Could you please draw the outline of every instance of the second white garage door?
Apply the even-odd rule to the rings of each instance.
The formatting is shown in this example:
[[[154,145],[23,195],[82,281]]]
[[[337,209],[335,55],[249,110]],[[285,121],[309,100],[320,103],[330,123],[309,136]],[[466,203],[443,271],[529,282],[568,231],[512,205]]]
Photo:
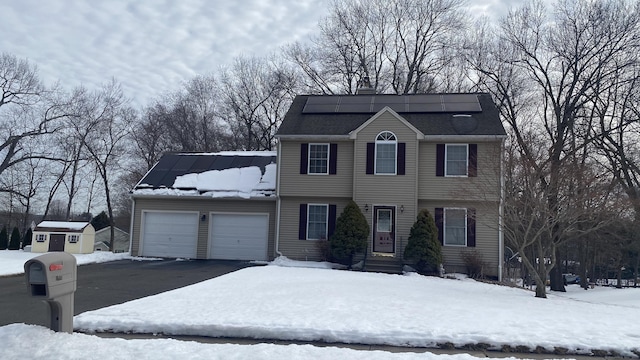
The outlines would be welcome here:
[[[209,257],[213,259],[242,260],[268,260],[267,254],[268,234],[269,227],[267,214],[253,214],[249,215],[241,214],[215,214],[211,215],[210,252]]]

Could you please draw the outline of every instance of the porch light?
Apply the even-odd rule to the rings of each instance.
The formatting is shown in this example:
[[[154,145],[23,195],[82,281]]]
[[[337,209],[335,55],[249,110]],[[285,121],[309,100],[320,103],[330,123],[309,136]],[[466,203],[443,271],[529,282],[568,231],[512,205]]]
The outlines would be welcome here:
[[[404,207],[402,204],[400,207],[400,212],[403,213],[404,211]]]
[[[201,219],[202,222],[206,221],[206,214],[202,214],[200,219]]]
[[[368,204],[365,204],[364,208],[366,213],[367,211],[368,213],[369,208]]]

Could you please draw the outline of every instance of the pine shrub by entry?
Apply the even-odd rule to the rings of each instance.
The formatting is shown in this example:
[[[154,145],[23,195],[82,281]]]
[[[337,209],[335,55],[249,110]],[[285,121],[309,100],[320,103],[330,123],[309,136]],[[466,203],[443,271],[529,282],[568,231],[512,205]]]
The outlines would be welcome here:
[[[438,239],[438,231],[433,217],[428,210],[424,209],[419,212],[416,221],[410,230],[410,234],[407,245],[404,252],[404,258],[412,262],[419,273],[426,274],[435,274],[439,273],[439,268],[442,263],[442,250],[441,245]]]
[[[366,251],[369,232],[369,224],[358,206],[354,201],[350,201],[337,219],[334,233],[329,239],[332,256],[338,261],[342,262],[351,267],[355,254]]]
[[[16,227],[14,227],[11,236],[9,243],[9,250],[19,250],[20,248],[20,242],[21,238],[19,229]]]

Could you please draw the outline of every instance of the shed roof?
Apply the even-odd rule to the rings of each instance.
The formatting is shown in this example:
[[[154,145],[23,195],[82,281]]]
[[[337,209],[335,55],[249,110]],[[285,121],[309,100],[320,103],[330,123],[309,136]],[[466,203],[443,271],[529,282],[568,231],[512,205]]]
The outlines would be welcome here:
[[[42,221],[36,226],[35,231],[46,231],[69,232],[82,232],[91,223],[87,222],[75,222],[53,221]]]
[[[371,95],[300,95],[295,98],[276,135],[280,137],[307,135],[348,135],[381,110],[387,107],[396,112],[425,135],[493,135],[502,136],[507,135],[500,120],[498,110],[489,94],[483,93],[459,94]]]

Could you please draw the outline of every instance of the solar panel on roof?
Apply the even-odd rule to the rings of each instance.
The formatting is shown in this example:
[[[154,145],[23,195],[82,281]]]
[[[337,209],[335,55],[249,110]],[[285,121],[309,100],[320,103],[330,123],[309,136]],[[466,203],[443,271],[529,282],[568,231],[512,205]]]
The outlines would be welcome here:
[[[200,172],[208,170],[211,168],[211,164],[213,163],[215,158],[213,156],[199,155],[195,155],[193,156],[197,158],[196,159],[191,168],[192,172]]]
[[[330,96],[311,96],[307,98],[307,101],[303,109],[303,113],[375,113],[386,107],[389,107],[399,113],[424,113],[447,112],[478,112],[482,111],[476,94],[418,94],[416,95],[360,95]]]
[[[180,156],[175,164],[172,168],[172,170],[177,171],[185,171],[191,169],[192,166],[196,160],[196,156]]]

